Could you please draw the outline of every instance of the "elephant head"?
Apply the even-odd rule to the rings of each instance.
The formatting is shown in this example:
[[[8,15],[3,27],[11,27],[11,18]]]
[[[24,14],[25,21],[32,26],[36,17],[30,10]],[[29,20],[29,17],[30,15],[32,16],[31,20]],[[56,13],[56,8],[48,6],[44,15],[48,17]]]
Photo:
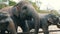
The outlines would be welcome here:
[[[53,14],[49,14],[48,23],[51,25],[57,25],[58,29],[60,26],[60,22],[59,17]]]

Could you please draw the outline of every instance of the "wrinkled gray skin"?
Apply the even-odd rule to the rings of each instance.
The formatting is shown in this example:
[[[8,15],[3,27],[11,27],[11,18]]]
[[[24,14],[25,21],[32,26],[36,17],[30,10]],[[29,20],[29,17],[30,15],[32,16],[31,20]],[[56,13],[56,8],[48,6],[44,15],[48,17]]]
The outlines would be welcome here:
[[[18,26],[18,25],[21,26],[22,29],[23,29],[23,32],[28,32],[28,29],[26,25],[25,20],[29,20],[33,18],[35,22],[34,23],[35,23],[35,33],[34,34],[38,34],[38,29],[40,28],[38,26],[40,21],[39,20],[41,19],[39,19],[39,16],[37,12],[34,8],[29,2],[26,2],[26,1],[21,1],[21,2],[14,6],[14,8],[13,8],[13,16],[12,17],[15,16],[14,18],[11,19],[16,20],[14,22],[16,22]],[[18,10],[16,12],[14,10],[15,7],[17,7]],[[18,17],[16,18],[16,17]],[[18,18],[18,19],[17,19]],[[18,21],[17,21],[18,20]],[[18,23],[17,22],[18,22]],[[21,22],[21,23],[20,23]]]
[[[59,29],[60,27],[60,15],[59,17],[59,22],[57,26]]]
[[[7,31],[11,32],[11,34],[17,34],[15,27],[15,25],[13,21],[10,17],[8,13],[4,12],[0,12],[0,27],[1,33],[0,34],[5,34],[5,33],[1,31],[5,30],[9,30]]]
[[[17,31],[17,27],[20,26],[21,26],[21,27],[23,31],[24,32],[28,32],[29,31],[28,24],[26,24],[25,20],[31,20],[33,18],[34,19],[35,27],[35,33],[33,34],[38,34],[39,25],[40,21],[39,16],[37,12],[32,5],[28,2],[24,1],[20,1],[19,3],[11,8],[8,8],[7,11],[7,13],[8,11],[15,24],[16,28]],[[2,10],[3,10],[3,9],[2,8]],[[5,9],[4,8],[4,10],[5,10]]]
[[[43,31],[45,31],[44,34],[49,34],[49,32],[48,32],[48,27],[49,25],[58,25],[59,22],[59,17],[56,16],[56,15],[53,14],[40,14],[40,25],[38,26],[43,29]],[[35,24],[33,19],[32,20],[27,20],[28,24],[30,28],[30,31],[31,29],[34,29],[34,26]],[[60,25],[59,26],[60,26]],[[58,27],[58,26],[57,27]]]

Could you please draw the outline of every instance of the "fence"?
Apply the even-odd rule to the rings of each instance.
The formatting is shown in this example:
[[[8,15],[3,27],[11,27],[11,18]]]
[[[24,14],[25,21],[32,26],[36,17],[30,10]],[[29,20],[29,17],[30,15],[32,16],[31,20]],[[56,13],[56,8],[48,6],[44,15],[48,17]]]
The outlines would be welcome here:
[[[30,33],[31,34],[35,32],[21,32],[17,34],[26,34]],[[49,30],[49,32],[56,32],[60,31],[60,30]],[[43,33],[45,31],[40,31],[37,33]],[[7,33],[6,32],[6,34],[7,34]]]
[[[49,32],[55,32],[60,31],[60,30],[49,30]],[[25,33],[21,32],[23,33],[17,33],[20,34],[27,34],[29,32],[23,32]],[[40,31],[37,33],[43,33],[45,31]],[[31,32],[29,33],[33,33],[35,32]]]

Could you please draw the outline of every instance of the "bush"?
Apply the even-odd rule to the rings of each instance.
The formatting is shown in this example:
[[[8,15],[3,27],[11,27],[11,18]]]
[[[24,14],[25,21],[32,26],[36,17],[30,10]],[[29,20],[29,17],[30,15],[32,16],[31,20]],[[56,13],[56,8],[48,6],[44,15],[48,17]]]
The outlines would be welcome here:
[[[9,6],[14,6],[16,3],[13,1],[9,1]]]
[[[6,7],[8,5],[4,4],[0,4],[0,9]]]

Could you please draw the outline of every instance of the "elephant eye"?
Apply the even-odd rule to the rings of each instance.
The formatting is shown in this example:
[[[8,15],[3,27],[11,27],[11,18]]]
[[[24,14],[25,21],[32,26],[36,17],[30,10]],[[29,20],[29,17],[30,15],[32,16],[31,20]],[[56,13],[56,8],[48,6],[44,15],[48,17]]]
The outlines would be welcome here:
[[[23,6],[22,9],[23,14],[26,14],[28,12],[27,7],[28,6]]]
[[[22,9],[24,10],[28,8],[26,7],[25,5]]]

